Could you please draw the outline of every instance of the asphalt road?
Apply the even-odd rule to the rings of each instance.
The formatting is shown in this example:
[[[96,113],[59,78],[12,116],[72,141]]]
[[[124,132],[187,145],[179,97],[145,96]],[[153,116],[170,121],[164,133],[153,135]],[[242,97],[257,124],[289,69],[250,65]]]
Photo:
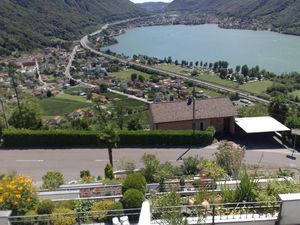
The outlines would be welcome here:
[[[65,177],[65,180],[69,181],[79,177],[79,172],[84,169],[89,169],[93,176],[104,175],[104,168],[108,161],[107,149],[70,149],[48,150],[36,149],[34,150],[0,150],[0,173],[4,172],[15,171],[20,174],[32,177],[35,182],[40,182],[43,175],[48,171],[59,171],[63,173]],[[298,158],[295,160],[287,159],[286,155],[291,153],[291,151],[287,149],[276,149],[247,150],[245,158],[245,164],[256,164],[261,161],[261,165],[267,168],[290,168],[296,170],[300,167],[300,154],[298,153],[294,155]],[[177,165],[181,163],[176,161],[180,155],[184,153],[187,149],[186,148],[164,149],[122,149],[114,149],[113,152],[115,163],[115,169],[118,169],[124,160],[129,161],[134,161],[139,168],[141,165],[141,158],[145,153],[154,154],[162,161],[169,161]],[[214,144],[212,145],[201,149],[199,148],[190,149],[184,157],[197,155],[204,158],[212,159],[218,145]]]

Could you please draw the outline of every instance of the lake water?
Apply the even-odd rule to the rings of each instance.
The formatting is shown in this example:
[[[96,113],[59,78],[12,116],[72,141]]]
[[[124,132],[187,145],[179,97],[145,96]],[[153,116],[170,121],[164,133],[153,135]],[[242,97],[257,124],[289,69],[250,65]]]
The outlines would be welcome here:
[[[109,49],[115,52],[131,56],[135,54],[141,54],[161,58],[171,56],[173,60],[181,60],[210,62],[214,62],[220,60],[225,60],[229,62],[231,67],[235,68],[236,65],[241,65],[246,64],[250,66],[258,65],[262,68],[278,73],[296,71],[300,71],[300,37],[296,36],[286,35],[268,31],[256,31],[244,30],[222,29],[214,24],[208,24],[204,25],[189,26],[181,25],[176,25],[145,27],[130,29],[124,34],[117,37],[118,44],[104,48],[103,50]]]

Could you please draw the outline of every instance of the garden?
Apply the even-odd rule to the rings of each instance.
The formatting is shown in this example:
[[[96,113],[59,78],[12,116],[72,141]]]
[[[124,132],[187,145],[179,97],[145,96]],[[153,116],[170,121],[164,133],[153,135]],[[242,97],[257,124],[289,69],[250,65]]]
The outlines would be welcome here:
[[[250,168],[242,164],[245,150],[234,143],[225,141],[220,143],[213,160],[207,160],[197,157],[185,157],[180,165],[174,165],[169,162],[160,162],[155,155],[145,154],[142,159],[143,167],[138,170],[133,162],[123,162],[122,169],[128,175],[119,177],[114,174],[112,166],[108,163],[104,172],[106,177],[92,176],[88,170],[81,171],[78,183],[85,184],[97,182],[100,189],[107,187],[118,189],[118,194],[111,189],[103,195],[86,197],[72,200],[42,200],[38,198],[38,193],[42,191],[60,191],[65,182],[60,172],[51,171],[44,175],[42,187],[37,188],[31,179],[16,175],[2,175],[0,181],[0,210],[12,210],[13,215],[10,219],[12,225],[19,224],[43,224],[64,225],[102,223],[111,224],[113,219],[118,218],[127,219],[132,222],[137,222],[142,204],[147,198],[151,203],[153,220],[158,220],[160,224],[188,224],[191,220],[195,220],[236,215],[240,217],[244,214],[254,216],[272,216],[277,215],[279,208],[279,194],[290,193],[296,193],[300,191],[300,185],[293,177],[292,172],[279,169],[276,173],[262,176],[258,171],[259,166]],[[227,185],[227,181],[236,182],[234,186]],[[260,178],[268,178],[268,182],[262,183]]]

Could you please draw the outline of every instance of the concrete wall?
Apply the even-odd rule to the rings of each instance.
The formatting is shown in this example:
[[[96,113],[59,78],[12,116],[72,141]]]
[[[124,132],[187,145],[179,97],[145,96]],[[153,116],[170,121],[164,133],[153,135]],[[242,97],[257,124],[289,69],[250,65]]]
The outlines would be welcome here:
[[[281,200],[281,208],[279,216],[279,221],[280,219],[279,225],[299,225],[300,223],[300,193],[295,193],[293,194],[283,194],[279,195],[279,196]]]
[[[78,190],[71,190],[69,191],[61,191],[39,192],[38,195],[39,199],[43,200],[44,199],[59,200],[68,199],[66,200],[73,199],[79,199],[80,197],[80,191]]]

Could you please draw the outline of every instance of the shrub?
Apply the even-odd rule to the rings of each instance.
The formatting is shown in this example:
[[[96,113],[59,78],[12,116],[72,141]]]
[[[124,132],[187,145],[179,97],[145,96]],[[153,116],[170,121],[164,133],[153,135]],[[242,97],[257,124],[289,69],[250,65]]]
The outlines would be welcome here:
[[[83,170],[81,171],[80,172],[80,178],[86,177],[90,177],[91,175],[89,170]]]
[[[159,165],[160,165],[160,161],[158,160],[157,159],[155,155],[145,154],[142,158],[144,165],[144,169],[143,167],[142,172],[146,179],[146,181],[150,183],[155,182],[155,176],[158,171]]]
[[[53,190],[57,189],[60,185],[64,184],[64,182],[63,175],[59,172],[53,171],[49,171],[51,172],[48,172],[42,177],[43,181],[43,186],[42,186],[44,189]]]
[[[111,164],[107,164],[105,168],[105,172],[104,170],[105,174],[105,178],[107,179],[111,179],[110,180],[114,179],[114,177],[113,168]]]
[[[238,176],[242,163],[245,153],[245,149],[234,143],[232,142],[224,141],[219,144],[217,151],[218,150],[215,155],[216,157],[216,161],[219,166],[222,167],[229,176],[238,177]]]
[[[53,211],[55,207],[54,203],[49,199],[45,199],[47,200],[44,200],[38,203],[37,208],[37,213],[40,215],[47,214],[51,214]]]
[[[95,202],[91,208],[91,211],[93,219],[100,222],[103,221],[107,221],[109,218],[106,216],[110,215],[110,216],[114,214],[122,214],[121,212],[117,213],[116,212],[112,212],[112,210],[118,210],[122,211],[123,207],[121,203],[110,200],[102,200],[104,201],[96,202]]]
[[[196,157],[189,156],[188,158],[184,158],[183,160],[183,164],[181,166],[181,170],[182,174],[187,175],[196,175],[198,172],[198,165],[200,164],[201,160]]]
[[[15,129],[7,129],[3,131],[3,146],[8,147],[48,147],[93,147],[106,146],[103,141],[99,140],[97,131],[69,130],[37,130]],[[150,147],[157,146],[186,146],[195,145],[200,146],[212,143],[214,137],[215,131],[213,128],[209,128],[204,131],[196,131],[195,135],[189,130],[178,131],[174,130],[168,131],[162,131],[158,130],[148,131],[141,130],[137,131],[125,131],[125,130],[118,132],[120,139],[119,146],[124,147],[146,146]],[[18,142],[14,141],[18,139]]]
[[[63,201],[57,202],[56,201],[55,208],[67,208],[73,210],[75,209],[75,204],[78,202],[75,200],[67,200]]]
[[[126,209],[130,209],[141,208],[143,201],[144,203],[145,198],[143,193],[136,189],[128,189],[124,194],[122,200],[123,207]]]
[[[35,225],[38,217],[37,214],[38,213],[34,210],[30,210],[24,215],[27,216],[23,219],[24,223],[22,224],[27,225]]]
[[[82,222],[87,222],[91,214],[90,211],[94,203],[94,201],[90,200],[79,200],[77,201],[76,201],[74,209],[76,213],[83,213],[80,216],[80,221]]]
[[[37,195],[32,180],[28,178],[20,176],[15,176],[13,177],[3,177],[0,181],[0,210],[12,210],[13,215],[23,215],[35,206],[37,202]]]
[[[182,204],[180,196],[176,191],[171,191],[171,192],[164,194],[155,196],[153,200],[152,209],[153,207],[153,212],[152,212],[155,218],[160,218],[163,225],[164,224],[176,224],[181,225],[183,221],[183,215],[181,211],[181,207],[175,207],[178,206],[182,206]]]
[[[145,178],[142,174],[136,173],[130,173],[125,179],[122,185],[122,193],[124,194],[127,190],[131,189],[135,189],[145,194],[146,190],[146,187],[147,183]]]
[[[53,212],[50,217],[52,225],[74,225],[76,222],[76,216],[74,211],[66,208],[57,208],[53,210]]]

